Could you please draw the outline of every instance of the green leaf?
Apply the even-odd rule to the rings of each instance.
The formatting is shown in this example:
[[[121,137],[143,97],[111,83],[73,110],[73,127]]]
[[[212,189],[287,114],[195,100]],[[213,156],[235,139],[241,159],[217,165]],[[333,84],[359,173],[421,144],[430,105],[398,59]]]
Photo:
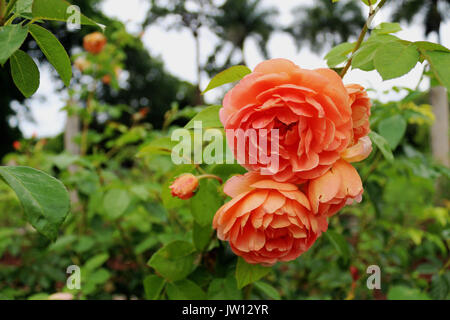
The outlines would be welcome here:
[[[32,10],[32,8],[33,0],[18,0],[15,5],[14,12],[17,14],[31,14]]]
[[[109,254],[107,253],[102,253],[97,255],[96,255],[88,260],[86,262],[83,266],[82,271],[88,273],[90,273],[96,270],[102,266],[109,258]]]
[[[348,55],[352,52],[355,46],[355,43],[352,43],[346,42],[336,46],[329,51],[325,57],[327,61],[327,65],[331,68],[335,67],[344,62],[348,59]]]
[[[196,256],[194,253],[195,249],[191,243],[185,241],[177,240],[166,245],[155,253],[148,262],[148,265],[155,269],[160,274],[169,281],[178,281],[187,277],[195,268],[195,262]]]
[[[348,243],[346,239],[340,234],[332,230],[328,230],[325,234],[326,236],[336,249],[341,256],[347,261],[350,257],[350,248]]]
[[[431,285],[430,294],[432,298],[438,300],[445,300],[450,290],[450,288],[449,284],[445,275],[439,275],[437,274],[432,277]]]
[[[206,300],[206,294],[197,284],[190,280],[185,279],[183,280],[168,284],[166,289],[167,291],[167,295],[170,300]]]
[[[394,286],[389,289],[387,296],[388,300],[431,300],[429,296],[425,293],[421,292],[419,289],[406,287],[407,286]]]
[[[407,125],[406,121],[401,115],[397,114],[397,115],[384,119],[379,123],[378,127],[378,131],[380,135],[384,137],[390,146],[391,150],[395,150],[401,141],[406,131]]]
[[[418,49],[428,51],[439,51],[450,52],[450,49],[447,48],[439,44],[431,42],[425,41],[415,41],[417,42],[413,42],[413,43]]]
[[[408,73],[417,63],[420,57],[419,53],[414,45],[405,45],[399,42],[388,42],[380,46],[376,52],[374,59],[374,65],[376,69],[380,74],[384,80],[396,78]]]
[[[281,300],[281,297],[277,290],[272,286],[266,283],[261,281],[258,281],[254,283],[254,284],[257,289],[261,291],[269,297],[275,300]]]
[[[202,251],[205,250],[211,239],[212,232],[212,228],[211,225],[202,226],[197,223],[194,222],[193,233],[193,241],[195,246],[198,251]]]
[[[65,220],[70,208],[69,194],[64,186],[60,181],[41,171],[32,168],[24,167],[0,167],[0,178],[8,184],[16,193],[22,205],[26,219],[40,233],[52,240],[56,239],[59,228]]]
[[[50,20],[66,22],[69,20],[72,14],[68,9],[72,4],[64,0],[33,0],[32,13],[34,20]],[[104,30],[105,26],[99,24],[87,17],[80,13],[80,23],[84,25],[91,25],[99,27]]]
[[[214,216],[216,212],[222,204],[222,200],[219,193],[217,189],[218,185],[218,181],[207,179],[200,180],[198,191],[193,198],[192,196],[191,203],[191,212],[195,220],[199,225],[204,226],[211,225]]]
[[[435,75],[437,79],[442,85],[446,87],[450,93],[450,53],[441,51],[430,51],[426,52],[425,56],[429,62],[432,70]]]
[[[123,215],[128,207],[131,201],[130,197],[127,191],[122,189],[110,189],[106,194],[103,200],[103,207],[107,215],[112,219],[116,219]]]
[[[381,24],[374,28],[373,31],[374,34],[387,34],[394,33],[398,32],[402,30],[399,23],[381,23]]]
[[[255,282],[259,280],[270,272],[271,268],[260,266],[262,265],[250,264],[243,259],[239,257],[236,268],[236,277],[238,289],[241,289],[247,285],[251,283]]]
[[[165,280],[155,275],[150,275],[145,278],[143,282],[146,300],[156,300],[158,299],[165,284]]]
[[[375,42],[366,42],[363,46],[358,49],[355,53],[352,60],[352,67],[360,69],[366,71],[370,71],[374,69],[373,61],[376,53],[381,43]]]
[[[236,281],[233,276],[230,276],[226,278],[216,278],[212,280],[208,288],[208,299],[213,300],[238,300],[242,299],[242,293],[237,287]]]
[[[31,57],[26,53],[18,49],[11,57],[10,64],[12,76],[13,80],[15,84],[25,97],[28,98],[36,92],[39,87],[40,81],[40,74],[39,70],[37,66]]]
[[[66,86],[70,86],[70,81],[72,77],[72,70],[69,56],[64,48],[57,38],[50,32],[43,28],[37,25],[30,25],[29,28],[30,33],[36,41],[42,51],[48,60],[55,68]]]
[[[223,128],[223,126],[220,120],[219,115],[219,111],[221,108],[221,106],[210,106],[201,111],[195,116],[191,119],[185,127],[185,129],[193,129],[194,127],[194,122],[197,121],[201,121],[203,129],[208,128]]]
[[[136,156],[139,157],[143,157],[151,155],[171,155],[172,151],[172,148],[180,142],[176,141],[172,141],[171,137],[164,137],[156,139],[155,139],[141,148]]]
[[[252,72],[247,66],[237,65],[239,66],[234,66],[227,69],[221,72],[214,77],[210,82],[207,87],[203,92],[203,94],[215,88],[222,86],[222,85],[230,83],[241,80],[241,79]]]
[[[368,6],[372,5],[372,6],[376,4],[378,1],[379,0],[370,0],[370,3],[369,0],[362,0],[362,2]]]
[[[373,131],[369,132],[369,136],[373,143],[379,148],[386,160],[390,161],[390,162],[394,160],[394,155],[393,157],[392,151],[389,144],[384,137],[380,135]]]
[[[11,25],[0,27],[0,65],[4,65],[4,64],[11,56],[15,52],[20,48],[26,38],[29,30],[25,27],[25,28],[18,24],[15,25]]]

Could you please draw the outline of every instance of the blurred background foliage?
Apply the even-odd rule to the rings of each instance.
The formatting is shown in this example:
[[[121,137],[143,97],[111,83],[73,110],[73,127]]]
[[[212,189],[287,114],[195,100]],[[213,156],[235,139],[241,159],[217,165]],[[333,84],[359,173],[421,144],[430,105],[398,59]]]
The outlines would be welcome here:
[[[261,280],[239,290],[233,274],[237,260],[225,243],[217,241],[209,225],[198,225],[192,218],[191,207],[204,200],[214,212],[226,200],[217,194],[198,194],[188,201],[171,198],[168,186],[177,174],[198,170],[191,165],[175,166],[170,159],[170,135],[173,130],[183,126],[202,109],[203,104],[199,83],[187,83],[166,72],[162,61],[149,55],[140,38],[127,33],[122,23],[104,16],[98,7],[101,0],[74,1],[86,15],[107,26],[108,45],[101,54],[94,56],[81,50],[83,36],[94,30],[85,27],[78,32],[69,32],[57,22],[48,25],[70,53],[74,62],[82,58],[94,68],[76,69],[65,109],[80,125],[80,129],[52,138],[22,138],[17,128],[11,127],[8,119],[14,113],[9,104],[15,100],[23,103],[23,97],[9,82],[8,68],[0,68],[0,127],[2,164],[30,166],[44,171],[62,180],[71,193],[72,209],[56,242],[51,243],[25,222],[15,193],[0,183],[0,299],[39,299],[60,291],[72,292],[78,299],[153,299],[157,298],[228,299],[250,298],[291,299],[448,299],[450,295],[449,247],[450,243],[450,170],[433,159],[430,148],[430,128],[435,119],[428,92],[403,88],[392,88],[405,94],[402,100],[385,103],[373,101],[371,128],[387,139],[395,160],[386,159],[376,147],[371,157],[357,166],[365,187],[363,203],[345,208],[330,221],[330,230],[306,253],[292,263],[279,263]],[[276,24],[277,10],[263,6],[259,0],[226,0],[219,8],[207,0],[199,0],[196,9],[187,8],[184,1],[153,1],[142,28],[161,21],[170,15],[178,18],[172,28],[188,28],[195,38],[201,26],[208,26],[222,39],[204,66],[197,60],[198,80],[203,72],[213,74],[237,63],[245,63],[243,49],[247,38],[255,39],[263,55],[267,56],[266,44],[272,33],[281,28]],[[297,22],[284,31],[293,36],[299,46],[306,45],[318,50],[328,50],[334,45],[354,38],[364,23],[361,7],[352,1],[341,1],[336,5],[327,0],[320,0],[312,7],[299,6],[295,11]],[[165,280],[146,263],[161,247],[174,241],[183,241],[192,247],[192,268],[183,279]],[[427,33],[439,31],[439,23],[447,18],[449,1],[405,1],[392,4],[394,19],[411,21],[411,17],[422,10]],[[78,292],[65,288],[67,265],[81,265],[83,286]],[[225,179],[244,170],[236,165],[202,166],[201,170],[216,174]],[[377,264],[381,269],[381,290],[368,290],[366,268]],[[27,39],[22,49],[43,62],[32,39]],[[213,59],[220,52],[225,52],[225,61]],[[220,189],[219,185],[209,181],[209,190]]]

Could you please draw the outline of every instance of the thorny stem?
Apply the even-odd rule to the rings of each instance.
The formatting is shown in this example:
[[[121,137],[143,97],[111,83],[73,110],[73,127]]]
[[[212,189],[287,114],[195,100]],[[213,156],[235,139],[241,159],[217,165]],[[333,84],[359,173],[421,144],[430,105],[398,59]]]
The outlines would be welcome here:
[[[370,10],[368,18],[359,36],[355,46],[350,57],[347,62],[345,66],[341,72],[340,76],[343,78],[349,69],[351,65],[354,53],[359,49],[364,39],[370,25],[373,19],[376,14],[383,6],[386,2],[388,0],[381,0],[380,2],[375,9],[373,9],[371,4],[370,9]]]

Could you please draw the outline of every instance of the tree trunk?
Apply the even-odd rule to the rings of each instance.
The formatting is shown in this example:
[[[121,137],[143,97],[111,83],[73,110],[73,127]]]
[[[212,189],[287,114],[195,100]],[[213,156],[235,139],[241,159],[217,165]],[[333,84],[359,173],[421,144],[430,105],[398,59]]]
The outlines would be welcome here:
[[[76,143],[74,142],[74,138],[78,135],[80,134],[80,121],[78,116],[76,115],[71,115],[73,116],[68,116],[66,125],[66,129],[64,135],[64,140],[65,150],[69,153],[73,155],[80,155],[80,146]]]
[[[430,92],[431,104],[433,107],[433,112],[435,116],[435,121],[432,126],[431,131],[431,140],[432,154],[435,159],[444,165],[449,166],[449,113],[448,96],[445,88],[441,86],[432,87]]]

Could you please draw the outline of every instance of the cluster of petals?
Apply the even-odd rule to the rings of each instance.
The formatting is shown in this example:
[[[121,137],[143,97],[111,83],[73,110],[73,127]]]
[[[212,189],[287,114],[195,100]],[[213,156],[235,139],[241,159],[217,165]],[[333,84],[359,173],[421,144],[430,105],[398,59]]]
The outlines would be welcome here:
[[[225,184],[224,191],[233,199],[218,210],[212,223],[220,239],[229,241],[232,251],[250,263],[271,265],[278,261],[289,261],[296,258],[308,249],[328,226],[327,219],[346,205],[362,199],[363,187],[359,174],[350,163],[363,160],[369,156],[372,150],[372,145],[368,135],[370,128],[369,122],[371,103],[363,87],[355,84],[345,86],[337,73],[330,69],[305,70],[286,59],[272,59],[259,64],[252,73],[243,78],[225,97],[220,112],[220,119],[226,129],[246,131],[251,129],[256,131],[278,129],[277,142],[268,135],[266,160],[277,149],[279,164],[276,170],[266,161],[254,156],[257,160],[250,163],[239,158],[236,137],[228,138],[228,144],[238,160],[250,173],[233,177]],[[252,150],[261,150],[257,140],[250,138],[246,146],[246,155]],[[278,148],[271,148],[271,143],[278,143]]]

